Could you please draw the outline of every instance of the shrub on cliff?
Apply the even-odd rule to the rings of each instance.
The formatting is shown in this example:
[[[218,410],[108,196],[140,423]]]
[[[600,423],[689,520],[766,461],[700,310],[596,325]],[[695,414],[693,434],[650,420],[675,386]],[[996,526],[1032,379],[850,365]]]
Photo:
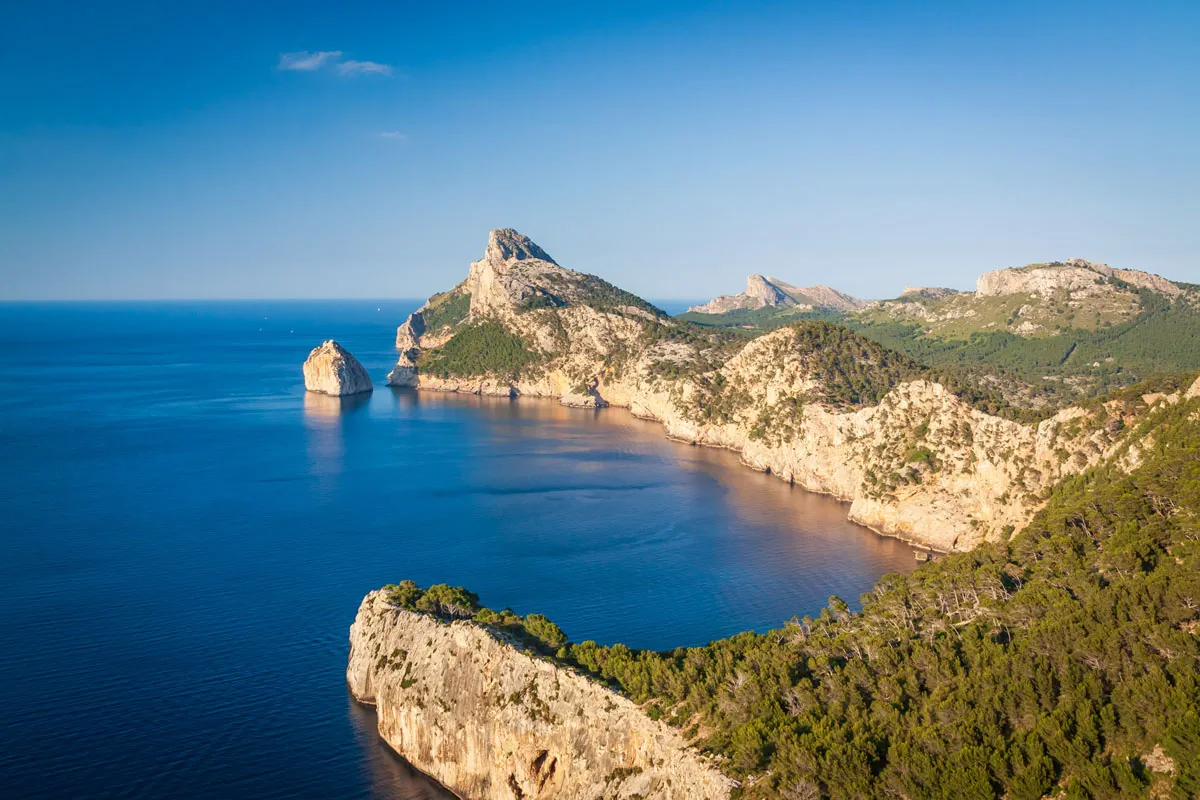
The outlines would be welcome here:
[[[567,636],[559,626],[541,614],[529,614],[524,619],[524,627],[527,633],[539,640],[549,647],[556,650],[567,643]]]
[[[417,610],[457,618],[468,618],[473,616],[479,609],[478,599],[477,595],[461,587],[452,587],[446,584],[437,584],[429,587],[415,603]]]
[[[414,581],[405,580],[397,584],[391,584],[384,587],[390,601],[408,610],[428,613],[443,617],[458,618],[469,618],[475,615],[480,609],[477,595],[461,587],[452,587],[446,584],[436,584],[422,590]]]

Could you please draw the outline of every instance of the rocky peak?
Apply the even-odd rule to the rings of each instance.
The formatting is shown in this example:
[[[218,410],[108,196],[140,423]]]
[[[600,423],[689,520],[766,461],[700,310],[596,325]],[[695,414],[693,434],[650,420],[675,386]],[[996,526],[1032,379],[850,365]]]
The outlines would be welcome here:
[[[527,236],[511,228],[490,230],[488,246],[485,255],[485,261],[501,262],[511,260],[538,260],[554,264],[558,263]]]
[[[488,244],[483,258],[471,264],[465,288],[471,296],[470,311],[473,317],[490,314],[504,316],[514,312],[521,302],[536,294],[552,280],[551,275],[565,276],[571,272],[561,267],[541,248],[526,236],[512,229],[497,229],[490,232]]]
[[[795,307],[799,310],[822,308],[843,311],[849,311],[865,306],[864,302],[844,293],[823,285],[804,288],[794,286],[777,278],[755,273],[748,276],[746,292],[733,296],[721,295],[709,302],[689,309],[697,313],[718,314],[738,309],[755,309],[767,307]]]
[[[824,285],[817,285],[810,287],[797,290],[815,307],[831,309],[846,312],[865,307],[866,302],[840,291]]]
[[[772,278],[767,278],[759,274],[750,274],[747,279],[747,286],[744,296],[757,301],[759,307],[766,305],[773,306],[794,304],[794,300],[779,286],[777,280]]]

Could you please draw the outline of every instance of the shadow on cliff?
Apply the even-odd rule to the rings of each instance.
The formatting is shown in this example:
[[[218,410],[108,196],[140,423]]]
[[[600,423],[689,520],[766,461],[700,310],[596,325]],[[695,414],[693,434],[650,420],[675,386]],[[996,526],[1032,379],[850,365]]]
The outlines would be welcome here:
[[[362,756],[362,766],[369,772],[371,784],[371,799],[376,800],[456,800],[456,796],[403,759],[381,739],[378,732],[376,714],[372,708],[359,704],[347,690],[348,713]]]

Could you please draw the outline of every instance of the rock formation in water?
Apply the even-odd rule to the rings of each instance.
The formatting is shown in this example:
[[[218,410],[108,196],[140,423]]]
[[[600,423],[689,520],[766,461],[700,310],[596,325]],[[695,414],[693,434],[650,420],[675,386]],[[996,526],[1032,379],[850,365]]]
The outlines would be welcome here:
[[[793,286],[776,278],[751,273],[747,279],[747,288],[743,293],[736,295],[720,295],[707,303],[690,308],[691,313],[720,314],[739,309],[757,309],[767,307],[793,308],[798,311],[821,309],[848,312],[864,306],[864,302],[844,293],[823,285],[804,288]]]
[[[351,649],[347,677],[351,691],[359,700],[376,706],[380,736],[405,759],[459,795],[470,800],[724,800],[734,784],[687,745],[677,731],[648,717],[630,700],[580,674],[534,655],[470,621],[447,622],[393,605],[383,590],[367,594],[350,629]]]
[[[334,340],[328,340],[312,350],[302,366],[306,390],[334,396],[352,395],[372,391],[373,385],[368,373],[354,357]]]
[[[641,417],[660,421],[672,437],[698,444],[738,450],[747,464],[814,491],[831,494],[850,503],[850,518],[882,532],[939,550],[963,550],[1010,535],[1029,521],[1055,483],[1107,458],[1124,444],[1138,411],[1119,403],[1066,409],[1038,424],[1024,424],[987,413],[918,371],[898,367],[905,359],[840,328],[812,322],[784,327],[751,340],[690,327],[601,279],[564,268],[515,230],[493,231],[484,258],[472,264],[467,279],[455,289],[433,298],[401,327],[396,340],[402,351],[389,382],[425,389],[508,396],[549,396],[571,405],[624,407]]]

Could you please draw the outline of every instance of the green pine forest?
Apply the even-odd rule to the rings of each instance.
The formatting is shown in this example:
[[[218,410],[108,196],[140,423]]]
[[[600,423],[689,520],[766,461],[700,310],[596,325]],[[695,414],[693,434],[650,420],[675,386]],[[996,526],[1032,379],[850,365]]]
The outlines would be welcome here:
[[[444,586],[422,590],[410,582],[391,587],[398,604],[445,617],[464,617],[523,638],[536,653],[608,683],[683,733],[741,783],[734,796],[788,800],[811,798],[1007,798],[1011,800],[1159,797],[1181,800],[1200,796],[1200,399],[1158,406],[1136,433],[1152,435],[1140,466],[1127,475],[1109,463],[1061,484],[1030,525],[1010,540],[924,564],[908,576],[884,575],[856,613],[834,596],[816,618],[803,617],[767,633],[747,632],[700,647],[654,652],[568,641],[562,630],[544,617],[483,609],[470,591]]]

